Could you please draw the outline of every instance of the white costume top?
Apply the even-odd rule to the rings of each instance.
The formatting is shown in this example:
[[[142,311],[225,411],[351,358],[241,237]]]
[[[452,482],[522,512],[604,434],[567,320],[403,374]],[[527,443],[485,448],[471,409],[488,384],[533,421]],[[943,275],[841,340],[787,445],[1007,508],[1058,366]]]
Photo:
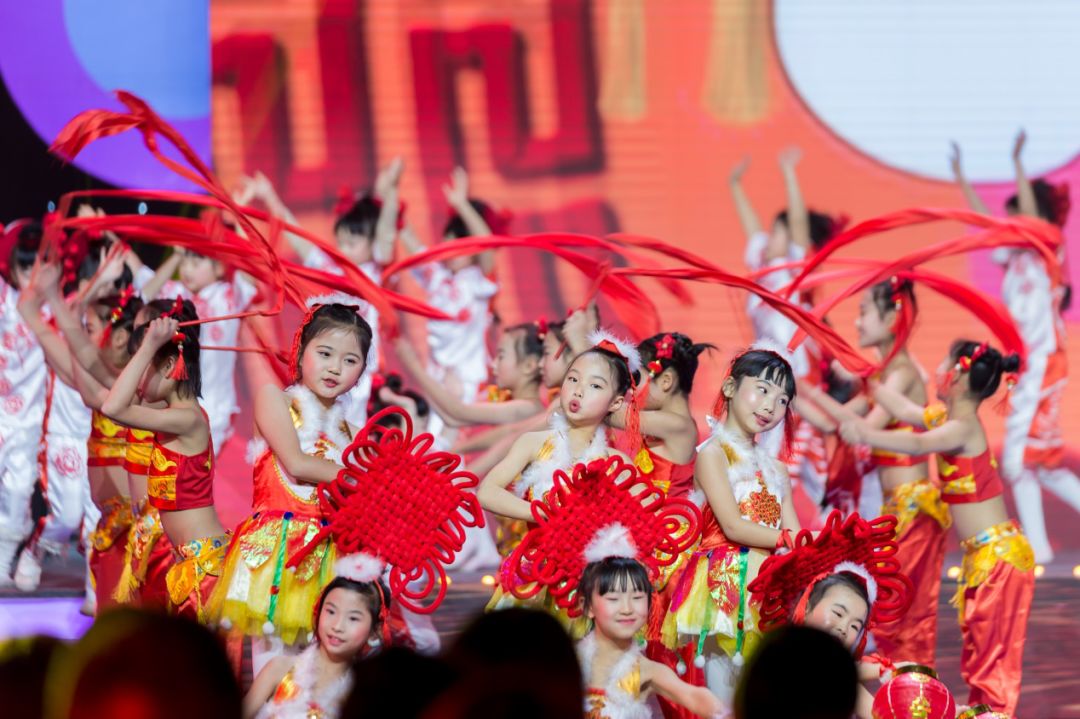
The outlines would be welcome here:
[[[455,372],[464,383],[482,384],[488,380],[490,361],[485,336],[491,323],[490,301],[498,289],[498,285],[487,278],[477,266],[471,265],[452,274],[442,263],[430,263],[414,273],[425,289],[429,305],[458,320],[446,321],[430,320],[427,325],[427,336],[431,361],[440,368]]]
[[[0,280],[0,439],[18,430],[35,429],[40,434],[43,418],[47,369],[42,349],[17,310],[19,291]]]
[[[770,338],[785,346],[797,332],[797,326],[786,317],[770,307],[756,295],[750,294],[747,303],[747,312],[752,322],[755,339]],[[789,243],[788,257],[778,258],[766,263],[764,254],[769,235],[763,231],[758,231],[751,236],[748,242],[744,260],[750,270],[754,271],[804,259],[806,250],[794,243]],[[781,269],[762,276],[758,281],[759,286],[774,292],[789,284],[797,275],[790,269]],[[792,353],[791,362],[794,374],[799,378],[807,377],[810,367],[806,344],[813,341],[808,339]],[[800,295],[796,291],[790,299],[795,304],[800,304]]]
[[[291,669],[281,681],[273,694],[256,715],[256,719],[307,719],[314,716],[323,719],[337,719],[353,683],[353,673],[351,669],[345,671],[339,679],[325,687],[321,692],[315,692],[316,674],[316,658],[319,650],[317,642],[308,646],[297,658]]]
[[[1002,283],[1002,298],[1015,322],[1027,349],[1029,355],[1040,354],[1045,355],[1052,354],[1058,347],[1058,337],[1064,335],[1063,321],[1059,309],[1060,302],[1046,269],[1043,258],[1032,251],[1018,251],[1007,248],[999,248],[993,252],[993,260],[1006,267]]]
[[[91,420],[91,410],[85,405],[79,392],[65,383],[56,376],[54,382],[52,400],[46,430],[48,435],[85,440],[89,436]]]
[[[727,476],[735,499],[744,520],[758,522],[743,510],[753,494],[764,488],[782,505],[786,494],[784,479],[779,460],[761,443],[750,442],[729,432],[722,423],[710,416],[706,418],[711,429],[710,436],[696,448],[699,452],[715,440],[724,448],[729,460]],[[702,508],[706,508],[706,499],[703,492],[696,490],[691,496]],[[781,518],[777,517],[771,528],[780,530]]]

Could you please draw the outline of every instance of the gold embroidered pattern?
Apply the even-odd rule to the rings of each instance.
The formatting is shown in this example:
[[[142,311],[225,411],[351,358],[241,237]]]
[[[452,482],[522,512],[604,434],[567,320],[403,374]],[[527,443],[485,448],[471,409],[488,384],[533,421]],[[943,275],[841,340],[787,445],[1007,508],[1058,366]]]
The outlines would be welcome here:
[[[768,489],[760,472],[756,476],[760,489],[751,493],[738,505],[742,515],[751,521],[765,526],[774,527],[779,526],[781,519],[782,509],[779,501]]]
[[[901,536],[905,529],[922,513],[936,520],[943,529],[947,529],[951,524],[951,516],[946,505],[941,499],[941,493],[929,479],[923,479],[913,482],[907,482],[890,491],[882,508],[881,515],[895,515],[898,521],[896,532],[897,536]]]
[[[977,587],[987,580],[998,562],[1006,562],[1022,572],[1033,571],[1035,566],[1034,555],[1029,543],[1014,520],[1010,520],[991,527],[961,542],[964,553],[957,591],[951,603],[959,609],[962,615],[966,590]]]

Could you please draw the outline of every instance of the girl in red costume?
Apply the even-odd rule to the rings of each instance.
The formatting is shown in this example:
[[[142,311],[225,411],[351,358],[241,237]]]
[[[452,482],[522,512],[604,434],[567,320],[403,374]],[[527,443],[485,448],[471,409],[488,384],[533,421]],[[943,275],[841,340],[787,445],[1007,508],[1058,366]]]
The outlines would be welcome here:
[[[928,457],[876,450],[871,453],[885,500],[879,513],[898,517],[899,557],[903,570],[915,585],[914,600],[903,621],[877,625],[873,634],[882,652],[889,656],[934,667],[937,635],[937,608],[944,555],[945,533],[952,521],[940,497],[940,490],[930,479]],[[917,310],[912,282],[905,280],[890,280],[875,285],[863,293],[856,325],[860,345],[877,349],[884,363],[878,379],[884,391],[892,392],[919,406],[926,406],[928,398],[921,371],[905,346],[896,346],[898,339],[908,335],[907,329],[913,324]],[[863,394],[842,405],[815,386],[806,387],[806,396],[840,423],[863,416],[869,425],[879,429],[921,431],[921,425],[915,427],[890,414],[887,408]]]
[[[1063,464],[1064,444],[1059,418],[1068,376],[1068,364],[1065,351],[1066,327],[1062,315],[1071,298],[1071,288],[1067,283],[1056,281],[1043,259],[1032,251],[998,248],[992,255],[994,261],[1003,266],[1002,298],[1021,333],[1027,350],[1025,368],[1011,394],[1002,455],[1002,474],[1011,486],[1020,519],[1030,540],[1038,562],[1045,563],[1053,560],[1053,552],[1046,529],[1041,489],[1047,489],[1080,513],[1080,479]],[[1069,189],[1066,184],[1054,185],[1042,179],[1029,180],[1020,157],[1027,137],[1021,131],[1013,148],[1017,193],[1006,202],[1007,213],[1037,217],[1059,227],[1064,227],[1069,211]],[[955,177],[972,209],[990,215],[963,173],[959,148],[955,144],[952,165]]]
[[[629,430],[630,448],[637,466],[663,491],[670,496],[681,497],[688,495],[693,489],[693,470],[699,429],[691,416],[689,400],[700,354],[715,347],[709,344],[696,344],[686,335],[679,333],[656,334],[638,344],[638,350],[647,378],[637,391],[634,404],[643,403],[637,418],[632,417],[637,408],[624,408],[613,415],[611,423],[614,427]],[[640,451],[634,452],[634,445],[639,443]],[[643,400],[638,399],[642,392],[646,393]]]
[[[1009,517],[1003,498],[1003,487],[978,414],[979,405],[998,390],[1004,375],[1016,372],[1021,365],[1018,355],[1005,356],[986,344],[963,340],[956,342],[938,370],[938,395],[945,403],[945,412],[929,410],[909,402],[895,413],[912,425],[922,416],[926,432],[874,430],[865,420],[848,421],[840,427],[844,440],[898,453],[918,456],[937,452],[943,499],[949,505],[965,555],[955,602],[959,609],[963,643],[960,672],[970,687],[969,705],[984,703],[1012,715],[1019,698],[1026,625],[1034,588],[1034,560],[1032,551],[1017,522]]]
[[[312,611],[323,587],[332,577],[333,549],[328,543],[310,555],[295,571],[285,571],[286,559],[322,527],[322,514],[317,503],[316,486],[334,480],[341,468],[341,455],[355,434],[345,417],[347,396],[362,376],[372,339],[371,328],[354,306],[339,303],[333,298],[312,298],[309,312],[295,334],[293,364],[294,384],[284,390],[268,384],[255,399],[255,423],[263,446],[254,464],[253,514],[237,527],[224,564],[222,578],[210,602],[210,618],[224,629],[252,638],[253,669],[257,673],[274,655],[297,652],[307,641],[312,628]]]
[[[139,347],[110,390],[101,408],[104,414],[126,424],[132,424],[154,432],[148,483],[149,503],[159,511],[163,528],[174,549],[175,562],[166,575],[170,611],[206,622],[205,603],[221,571],[228,538],[215,510],[213,497],[214,457],[209,419],[199,404],[202,383],[199,368],[199,325],[186,324],[198,320],[192,301],[177,299],[166,313],[135,331],[131,344]],[[163,408],[150,407],[155,403],[165,403]]]

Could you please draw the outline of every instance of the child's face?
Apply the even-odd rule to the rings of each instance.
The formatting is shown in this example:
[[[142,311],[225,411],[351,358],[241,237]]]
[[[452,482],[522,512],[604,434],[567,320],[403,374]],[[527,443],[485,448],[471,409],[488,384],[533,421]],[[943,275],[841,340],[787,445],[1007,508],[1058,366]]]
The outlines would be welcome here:
[[[583,424],[600,423],[612,412],[618,410],[624,402],[624,398],[616,395],[615,381],[612,370],[606,359],[594,353],[584,353],[574,360],[567,372],[561,388],[560,397],[560,405],[565,417],[574,424]]]
[[[352,232],[343,227],[337,230],[335,236],[338,247],[343,255],[352,262],[359,266],[372,260],[372,241],[365,234]]]
[[[337,587],[329,592],[324,601],[318,618],[318,641],[327,654],[337,660],[348,660],[358,655],[370,637],[373,622],[373,618],[365,598],[357,592],[341,587]]]
[[[866,622],[868,611],[868,606],[865,600],[849,587],[842,585],[834,585],[828,589],[806,618],[805,624],[836,636],[849,649],[854,647]]]
[[[561,387],[572,357],[572,353],[567,347],[557,359],[556,357],[562,344],[554,332],[549,331],[543,342],[543,354],[541,365],[542,381],[547,388]]]
[[[518,342],[521,338],[520,331],[504,332],[500,337],[493,362],[493,374],[496,385],[500,388],[507,389],[515,387],[520,383],[527,368],[523,366],[527,363],[519,360],[518,355]]]
[[[465,255],[463,256],[457,256],[445,260],[445,265],[450,272],[455,273],[464,269],[474,264],[474,255]]]
[[[96,346],[100,346],[102,341],[105,326],[105,322],[101,318],[98,311],[98,307],[93,306],[88,307],[84,316],[84,323],[91,342]]]
[[[222,264],[210,258],[189,251],[185,251],[179,266],[179,276],[181,282],[187,290],[193,293],[197,293],[214,282],[219,281],[224,275],[224,268]]]
[[[326,330],[312,338],[305,346],[301,360],[302,383],[320,398],[332,401],[349,391],[355,386],[364,370],[366,359],[361,352],[361,348],[355,333],[344,328]]]
[[[649,600],[647,592],[636,588],[628,581],[624,588],[614,587],[605,594],[601,594],[598,588],[593,590],[590,600],[588,615],[594,622],[598,632],[611,639],[624,640],[631,640],[647,621],[649,610]]]
[[[895,319],[895,312],[888,312],[883,316],[873,298],[871,292],[867,291],[863,294],[859,309],[859,313],[855,321],[860,347],[874,347],[889,339],[893,336],[892,326]]]
[[[729,400],[729,412],[732,418],[748,436],[774,429],[784,418],[791,398],[782,386],[766,378],[764,373],[758,377],[741,377],[737,381],[730,379],[725,380],[724,391]]]

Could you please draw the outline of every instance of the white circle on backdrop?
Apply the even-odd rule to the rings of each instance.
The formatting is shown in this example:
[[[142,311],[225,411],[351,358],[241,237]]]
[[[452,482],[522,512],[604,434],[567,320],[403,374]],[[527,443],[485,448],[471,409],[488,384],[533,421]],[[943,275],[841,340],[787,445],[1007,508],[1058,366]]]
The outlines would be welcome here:
[[[860,151],[891,167],[936,179],[953,180],[948,162],[951,139],[960,143],[968,178],[979,182],[1012,181],[1011,146],[1020,127],[1026,129],[1029,138],[1022,157],[1031,176],[1064,166],[1080,152],[1080,2],[1071,0],[773,0],[776,43],[789,80],[811,111],[834,133]]]

